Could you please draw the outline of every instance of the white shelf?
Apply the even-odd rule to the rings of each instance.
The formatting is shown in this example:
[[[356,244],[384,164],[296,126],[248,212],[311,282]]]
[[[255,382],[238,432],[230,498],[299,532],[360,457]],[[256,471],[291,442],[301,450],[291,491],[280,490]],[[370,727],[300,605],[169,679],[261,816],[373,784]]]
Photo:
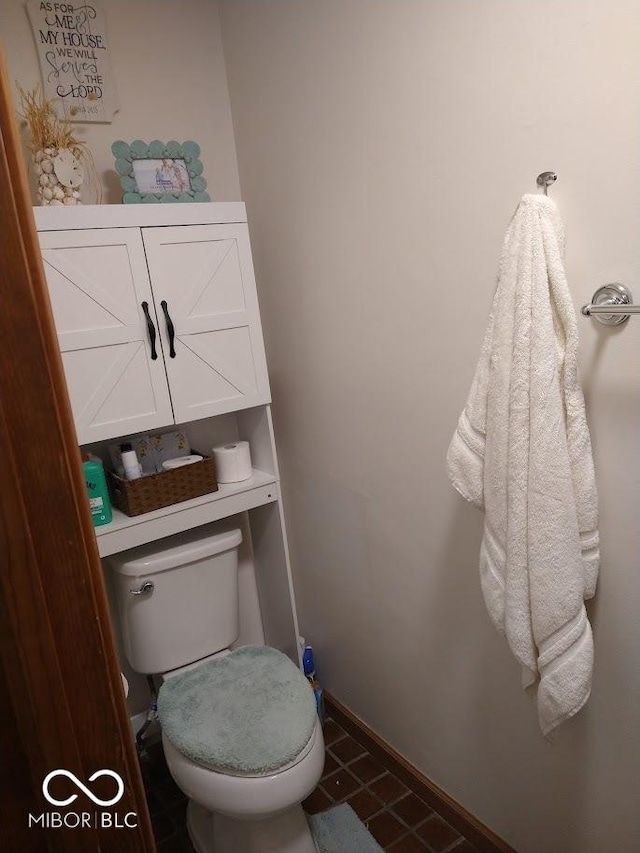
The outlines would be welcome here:
[[[112,523],[96,528],[99,553],[103,557],[214,521],[260,506],[277,501],[279,495],[276,476],[254,468],[251,479],[232,484],[219,484],[217,491],[197,498],[168,506],[139,516],[131,517],[114,508]]]

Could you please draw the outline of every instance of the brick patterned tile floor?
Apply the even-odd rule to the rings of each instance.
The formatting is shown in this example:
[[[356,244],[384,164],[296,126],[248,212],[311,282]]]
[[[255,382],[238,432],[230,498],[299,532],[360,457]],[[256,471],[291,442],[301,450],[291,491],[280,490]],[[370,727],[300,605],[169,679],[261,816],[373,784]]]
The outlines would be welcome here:
[[[323,776],[317,788],[302,804],[307,814],[315,814],[345,801],[351,806],[383,849],[392,853],[478,853],[476,848],[407,787],[332,719],[328,719],[324,727],[326,758]]]
[[[478,853],[476,848],[398,779],[331,718],[324,725],[326,756],[323,777],[314,791],[302,804],[307,814],[316,814],[344,801],[351,806],[383,849],[392,853]],[[186,828],[186,798],[172,780],[165,762],[160,743],[149,747],[147,758],[141,762],[142,770],[158,853],[194,853]]]

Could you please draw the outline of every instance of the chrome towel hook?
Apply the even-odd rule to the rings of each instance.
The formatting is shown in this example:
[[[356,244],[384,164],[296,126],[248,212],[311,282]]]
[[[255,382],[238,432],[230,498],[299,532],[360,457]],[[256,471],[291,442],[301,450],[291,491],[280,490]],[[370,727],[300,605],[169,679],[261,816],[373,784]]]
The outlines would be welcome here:
[[[548,196],[548,187],[556,181],[558,176],[555,172],[549,171],[545,171],[537,176],[536,182],[538,186],[542,186],[544,190],[544,194]]]

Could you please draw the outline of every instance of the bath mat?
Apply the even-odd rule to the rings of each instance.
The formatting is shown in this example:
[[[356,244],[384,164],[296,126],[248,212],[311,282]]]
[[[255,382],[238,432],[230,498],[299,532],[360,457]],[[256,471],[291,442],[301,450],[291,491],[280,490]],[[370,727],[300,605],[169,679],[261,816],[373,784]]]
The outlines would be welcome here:
[[[383,853],[382,849],[374,839],[352,809],[348,804],[342,804],[320,813],[307,817],[318,853]]]

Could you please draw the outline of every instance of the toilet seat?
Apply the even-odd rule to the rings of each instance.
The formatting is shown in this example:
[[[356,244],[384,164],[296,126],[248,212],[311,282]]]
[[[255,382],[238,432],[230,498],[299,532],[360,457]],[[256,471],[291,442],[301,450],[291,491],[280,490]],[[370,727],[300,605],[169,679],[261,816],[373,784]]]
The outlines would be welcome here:
[[[317,718],[315,700],[307,680],[287,656],[271,647],[245,646],[231,652],[224,657],[208,661],[193,669],[174,675],[163,683],[158,696],[158,712],[164,735],[181,754],[201,767],[229,775],[259,777],[283,770],[299,762],[311,750]]]

